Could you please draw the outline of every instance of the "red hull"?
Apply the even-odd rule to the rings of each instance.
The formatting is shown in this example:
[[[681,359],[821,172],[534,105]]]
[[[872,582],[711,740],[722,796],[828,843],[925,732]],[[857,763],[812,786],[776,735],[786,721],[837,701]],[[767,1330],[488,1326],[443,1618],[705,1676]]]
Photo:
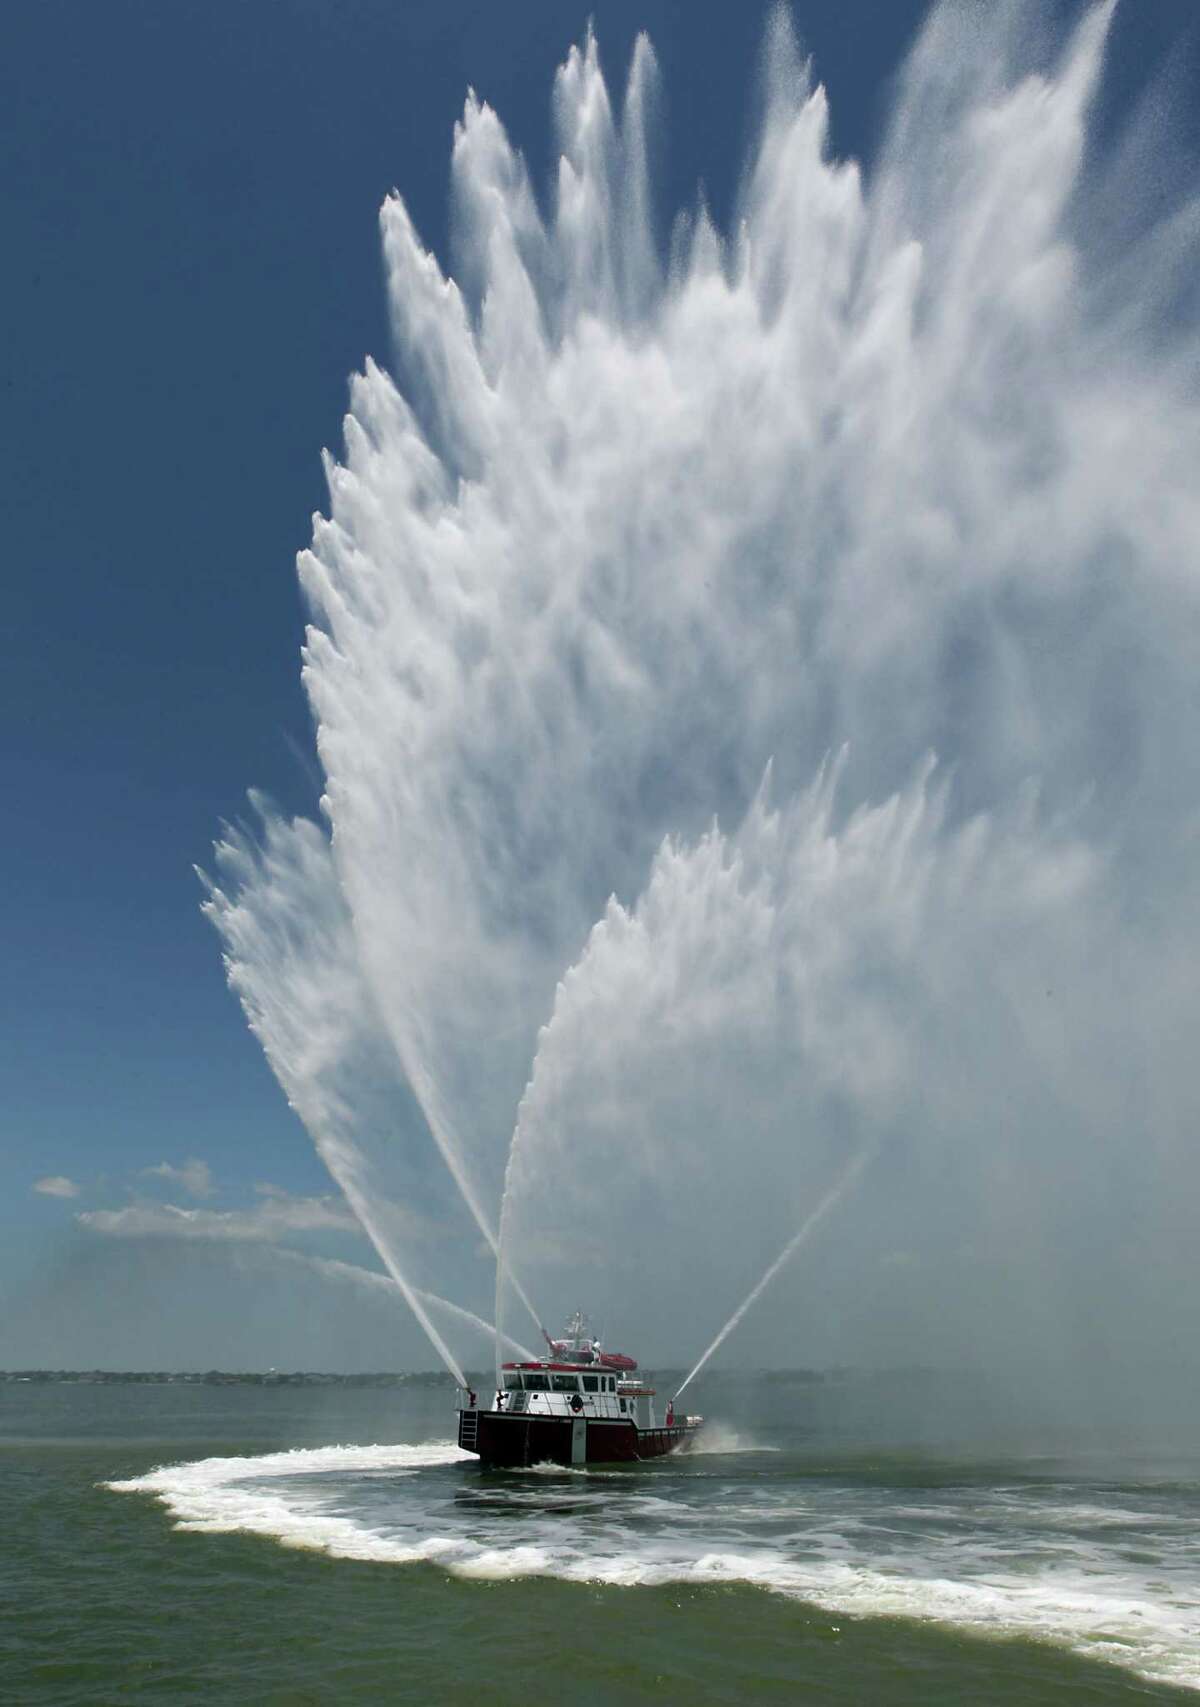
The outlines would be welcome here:
[[[463,1411],[459,1419],[459,1446],[478,1455],[484,1464],[505,1467],[523,1467],[550,1462],[564,1466],[632,1463],[667,1455],[680,1447],[693,1431],[681,1423],[665,1428],[639,1430],[631,1419],[576,1419],[487,1411]]]

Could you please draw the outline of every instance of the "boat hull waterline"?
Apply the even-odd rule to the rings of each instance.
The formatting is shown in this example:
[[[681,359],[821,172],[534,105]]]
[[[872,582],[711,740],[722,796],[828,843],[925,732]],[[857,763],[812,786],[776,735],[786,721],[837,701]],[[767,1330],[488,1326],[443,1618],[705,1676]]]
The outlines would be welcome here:
[[[568,1467],[639,1462],[672,1454],[696,1433],[696,1424],[682,1421],[674,1425],[640,1430],[632,1419],[572,1418],[514,1414],[484,1410],[462,1410],[459,1415],[459,1446],[478,1455],[484,1465],[517,1469],[547,1463]]]

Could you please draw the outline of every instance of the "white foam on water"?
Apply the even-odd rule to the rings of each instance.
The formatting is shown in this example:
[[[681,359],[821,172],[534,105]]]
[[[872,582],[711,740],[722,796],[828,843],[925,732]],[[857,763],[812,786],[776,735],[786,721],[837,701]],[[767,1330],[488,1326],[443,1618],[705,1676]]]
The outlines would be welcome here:
[[[667,1470],[670,1481],[540,1467],[539,1479],[446,1475],[472,1459],[447,1440],[416,1445],[339,1446],[169,1465],[107,1487],[156,1496],[184,1531],[249,1533],[343,1559],[395,1564],[428,1563],[469,1580],[508,1580],[538,1576],[618,1586],[745,1584],[794,1597],[838,1615],[922,1619],[990,1636],[1040,1639],[1125,1668],[1148,1680],[1200,1690],[1200,1547],[1177,1511],[1135,1508],[1128,1495],[1047,1499],[1047,1489],[941,1489],[918,1503],[891,1503],[888,1490],[821,1481],[771,1486],[740,1479],[713,1501],[711,1475]]]
[[[335,1446],[316,1449],[298,1449],[252,1457],[225,1456],[156,1468],[144,1476],[104,1484],[114,1492],[149,1492],[160,1499],[182,1530],[216,1533],[245,1532],[270,1538],[286,1546],[325,1551],[336,1557],[412,1562],[437,1556],[437,1538],[428,1538],[422,1546],[398,1551],[394,1543],[381,1547],[378,1538],[358,1521],[327,1511],[317,1482],[307,1482],[298,1490],[289,1479],[351,1474],[364,1479],[378,1475],[411,1476],[419,1470],[465,1461],[470,1457],[450,1441],[414,1445]],[[288,1478],[287,1486],[271,1485]]]
[[[585,1468],[574,1466],[567,1466],[550,1461],[545,1461],[529,1465],[527,1469],[527,1474],[559,1477],[570,1476],[585,1477],[592,1473]]]
[[[192,1462],[160,1467],[141,1477],[105,1483],[112,1491],[165,1493],[185,1485],[196,1488],[224,1486],[251,1475],[255,1478],[317,1474],[326,1471],[411,1471],[436,1465],[467,1461],[472,1457],[449,1440],[411,1445],[332,1446],[314,1449],[293,1449],[271,1454],[252,1456],[220,1456]]]

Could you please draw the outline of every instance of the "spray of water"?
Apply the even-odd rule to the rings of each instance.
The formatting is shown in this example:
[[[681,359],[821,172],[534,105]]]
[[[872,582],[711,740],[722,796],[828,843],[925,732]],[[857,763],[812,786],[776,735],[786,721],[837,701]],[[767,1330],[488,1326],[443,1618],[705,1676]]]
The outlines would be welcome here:
[[[434,1312],[442,1312],[453,1321],[480,1332],[495,1342],[498,1352],[502,1346],[506,1346],[524,1361],[533,1361],[536,1354],[511,1336],[499,1333],[493,1324],[477,1314],[435,1294],[422,1292],[417,1295]]]
[[[724,1325],[680,1385],[675,1395],[676,1401],[764,1293],[781,1270],[804,1245],[857,1179],[868,1159],[864,1154],[853,1160],[842,1176],[811,1212]]]
[[[657,74],[650,44],[639,41],[622,102],[612,100],[590,36],[555,79],[559,164],[543,197],[493,111],[471,96],[454,136],[455,276],[425,250],[398,196],[380,214],[397,372],[370,363],[353,379],[341,459],[327,458],[330,502],[298,567],[311,615],[303,666],[325,780],[322,826],[267,819],[254,844],[226,839],[209,903],[234,984],[290,1098],[357,1199],[383,1257],[425,1290],[481,1298],[494,1277],[500,1331],[517,1269],[527,1297],[581,1300],[654,1355],[669,1356],[682,1320],[720,1316],[847,1162],[889,1138],[823,1258],[821,1323],[789,1309],[787,1268],[741,1339],[804,1319],[807,1359],[1004,1357],[1039,1340],[1055,1369],[1064,1346],[1167,1347],[1196,1303],[1197,1274],[1177,1206],[1196,1191],[1200,1092],[1189,1055],[1200,1012],[1189,946],[1200,928],[1196,545],[1200,535],[1196,204],[1145,195],[1143,133],[1103,143],[1088,131],[1113,8],[1093,5],[1063,41],[1035,27],[1045,8],[937,6],[900,81],[888,136],[869,173],[830,156],[827,105],[778,15],[768,42],[759,131],[728,236],[699,207],[666,242],[653,217],[645,135]]]
[[[263,1246],[258,1249],[274,1259],[301,1266],[335,1283],[348,1284],[374,1292],[382,1291],[390,1297],[403,1293],[391,1276],[337,1259],[318,1257],[285,1247]],[[434,1317],[440,1316],[459,1326],[465,1327],[499,1345],[506,1345],[523,1360],[533,1361],[535,1354],[520,1342],[507,1336],[498,1335],[493,1324],[477,1314],[437,1294],[415,1287],[414,1295]]]
[[[216,849],[217,881],[201,873],[207,893],[205,912],[222,936],[230,985],[240,997],[249,1022],[289,1100],[309,1130],[318,1151],[436,1353],[460,1386],[466,1384],[460,1365],[401,1262],[401,1243],[389,1194],[378,1183],[379,1152],[393,1131],[395,1082],[380,1042],[369,998],[357,970],[339,891],[328,880],[328,844],[313,825],[286,826],[261,807],[262,840],[230,827]]]

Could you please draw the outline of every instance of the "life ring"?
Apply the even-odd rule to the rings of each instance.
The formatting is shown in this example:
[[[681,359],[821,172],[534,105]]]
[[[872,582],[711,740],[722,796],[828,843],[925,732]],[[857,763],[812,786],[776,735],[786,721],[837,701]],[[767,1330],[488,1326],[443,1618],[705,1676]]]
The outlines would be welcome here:
[[[584,1401],[578,1393],[574,1393],[570,1400],[570,1408],[577,1413],[583,1410],[584,1406]]]

